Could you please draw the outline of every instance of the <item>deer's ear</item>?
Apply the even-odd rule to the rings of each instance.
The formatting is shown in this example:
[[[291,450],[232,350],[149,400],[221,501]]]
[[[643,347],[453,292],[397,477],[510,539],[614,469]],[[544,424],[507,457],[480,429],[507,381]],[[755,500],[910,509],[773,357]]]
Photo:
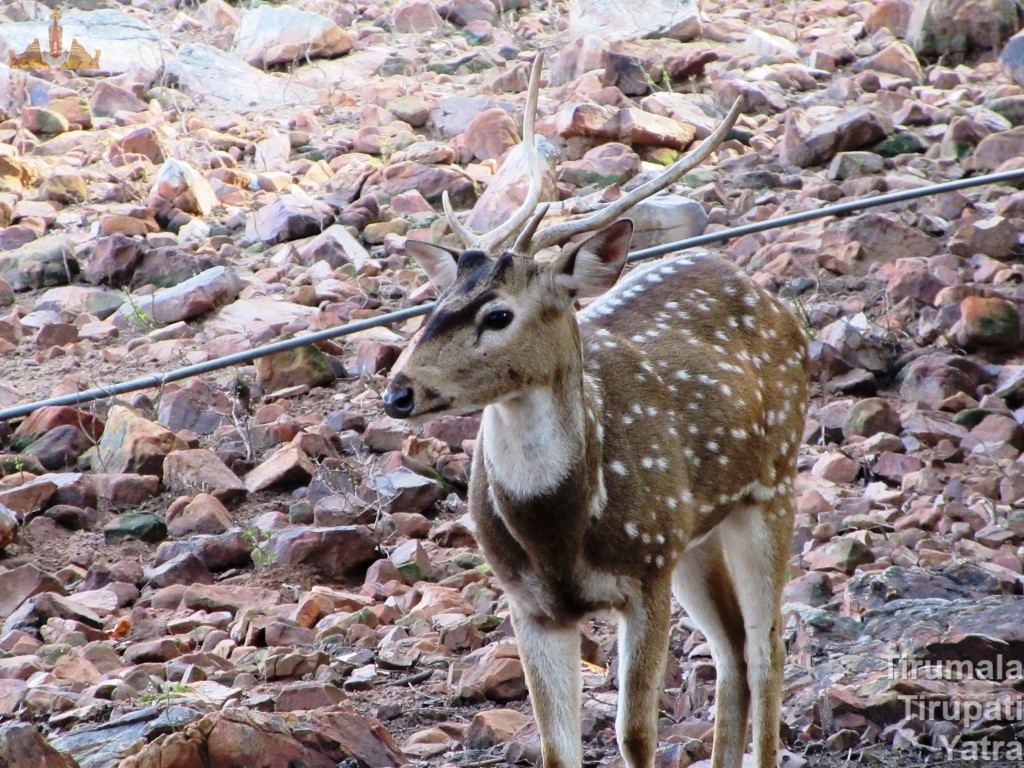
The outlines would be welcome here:
[[[432,283],[441,291],[449,287],[455,280],[457,271],[457,262],[455,256],[449,251],[443,247],[424,242],[408,239],[405,244],[406,249],[423,269]]]
[[[619,277],[626,262],[634,223],[629,219],[622,219],[593,235],[572,251],[556,262],[556,283],[568,291],[573,298],[592,298],[600,295],[612,287]]]

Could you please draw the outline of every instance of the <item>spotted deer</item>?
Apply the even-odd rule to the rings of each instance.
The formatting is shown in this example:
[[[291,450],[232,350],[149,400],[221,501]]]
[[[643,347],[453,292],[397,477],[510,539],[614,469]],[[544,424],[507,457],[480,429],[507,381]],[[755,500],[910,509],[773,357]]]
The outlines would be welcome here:
[[[523,133],[532,185],[521,208],[497,230],[478,236],[459,222],[445,199],[445,215],[467,248],[459,252],[410,239],[406,246],[441,292],[403,368],[394,375],[383,397],[387,414],[415,421],[484,409],[471,467],[469,507],[478,543],[506,592],[540,735],[544,768],[581,767],[579,620],[596,611],[618,612],[619,703],[616,722],[617,741],[628,768],[652,768],[656,755],[658,704],[667,656],[673,594],[707,638],[718,670],[712,766],[738,768],[748,741],[748,715],[752,715],[754,765],[775,768],[778,745],[784,652],[780,635],[780,602],[791,541],[795,461],[804,418],[807,363],[803,330],[789,310],[723,259],[703,253],[675,256],[632,271],[621,279],[634,225],[621,215],[705,159],[725,137],[739,114],[739,103],[711,136],[660,175],[583,219],[559,223],[537,231],[544,214],[534,127],[541,62],[534,65]],[[552,246],[563,246],[551,259],[534,258]],[[576,313],[576,300],[597,299]]]

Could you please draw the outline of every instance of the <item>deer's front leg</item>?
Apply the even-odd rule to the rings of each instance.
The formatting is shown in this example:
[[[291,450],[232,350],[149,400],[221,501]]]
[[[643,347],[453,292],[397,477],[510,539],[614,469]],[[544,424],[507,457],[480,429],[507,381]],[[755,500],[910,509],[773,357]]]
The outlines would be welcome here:
[[[619,700],[616,724],[616,733],[621,753],[628,768],[653,768],[657,746],[657,721],[658,703],[664,678],[668,644],[670,616],[670,590],[667,584],[658,582],[644,586],[644,593],[629,601],[622,611],[618,634],[619,678]]]
[[[581,675],[580,670],[580,635],[577,625],[563,626],[536,620],[527,613],[512,606],[512,618],[533,707],[541,737],[544,768],[580,768],[582,764],[582,746],[580,728]]]

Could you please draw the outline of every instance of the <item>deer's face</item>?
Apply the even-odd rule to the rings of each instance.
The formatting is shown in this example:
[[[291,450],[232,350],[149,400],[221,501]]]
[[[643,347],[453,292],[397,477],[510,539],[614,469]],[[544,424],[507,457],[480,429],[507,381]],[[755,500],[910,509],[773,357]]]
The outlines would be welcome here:
[[[618,223],[548,263],[506,252],[494,260],[476,249],[463,252],[457,260],[444,249],[421,243],[410,243],[408,247],[436,284],[444,289],[405,366],[395,376],[384,394],[385,410],[392,417],[417,419],[476,410],[534,387],[549,385],[565,369],[569,355],[580,355],[572,310],[573,299],[600,294],[615,282],[624,264],[633,224],[627,220]]]

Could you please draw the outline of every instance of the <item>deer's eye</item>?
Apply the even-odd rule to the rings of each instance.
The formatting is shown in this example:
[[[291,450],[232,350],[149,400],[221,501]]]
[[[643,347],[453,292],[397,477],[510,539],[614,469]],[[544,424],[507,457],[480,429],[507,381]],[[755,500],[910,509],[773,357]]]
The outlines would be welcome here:
[[[513,321],[513,313],[506,309],[495,309],[487,313],[483,319],[483,327],[488,330],[499,330],[508,326]]]

